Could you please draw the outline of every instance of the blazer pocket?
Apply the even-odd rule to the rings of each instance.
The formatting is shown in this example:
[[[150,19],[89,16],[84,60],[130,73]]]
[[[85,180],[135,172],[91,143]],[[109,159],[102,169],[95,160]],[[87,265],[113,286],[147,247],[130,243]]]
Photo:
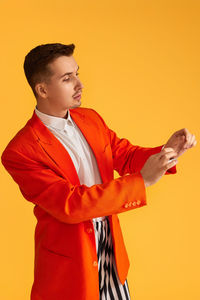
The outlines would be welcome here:
[[[50,253],[54,255],[63,256],[68,259],[72,259],[74,258],[68,255],[63,251],[61,249],[57,250],[59,249],[52,249],[50,246],[50,248],[43,244],[42,247],[44,249]]]
[[[55,220],[50,222],[46,226],[45,230],[43,233],[43,238],[41,243],[42,247],[53,254],[64,256],[68,258],[75,258],[76,252],[76,248],[77,250],[80,246],[78,243],[77,235],[79,231],[79,224],[67,224],[59,222]]]

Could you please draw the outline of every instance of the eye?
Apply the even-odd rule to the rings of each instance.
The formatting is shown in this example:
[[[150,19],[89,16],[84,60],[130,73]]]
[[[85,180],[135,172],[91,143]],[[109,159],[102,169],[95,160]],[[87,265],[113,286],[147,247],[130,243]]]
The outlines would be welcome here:
[[[69,81],[71,78],[70,77],[63,80],[64,81]],[[79,74],[80,73],[76,73],[77,77]]]

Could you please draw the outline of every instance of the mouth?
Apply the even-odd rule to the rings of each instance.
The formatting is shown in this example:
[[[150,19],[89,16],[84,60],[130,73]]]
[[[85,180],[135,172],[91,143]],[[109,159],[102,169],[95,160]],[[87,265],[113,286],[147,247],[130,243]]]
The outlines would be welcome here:
[[[74,99],[78,99],[78,101],[81,97],[82,92],[81,94],[81,92],[78,93],[73,96]]]

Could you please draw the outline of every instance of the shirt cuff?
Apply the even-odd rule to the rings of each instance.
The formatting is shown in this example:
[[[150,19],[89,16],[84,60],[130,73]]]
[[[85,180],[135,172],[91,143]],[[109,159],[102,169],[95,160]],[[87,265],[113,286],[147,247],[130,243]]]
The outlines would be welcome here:
[[[161,149],[161,151],[164,149],[165,145],[166,144],[164,144]]]

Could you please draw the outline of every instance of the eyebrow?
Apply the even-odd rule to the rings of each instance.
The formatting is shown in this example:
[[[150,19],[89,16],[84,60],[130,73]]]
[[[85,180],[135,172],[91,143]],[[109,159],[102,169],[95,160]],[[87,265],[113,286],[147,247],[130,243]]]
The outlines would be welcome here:
[[[66,73],[60,76],[59,78],[61,78],[65,76],[65,75],[69,75],[73,73],[74,72],[70,72]],[[77,72],[79,70],[79,66],[78,65]]]

